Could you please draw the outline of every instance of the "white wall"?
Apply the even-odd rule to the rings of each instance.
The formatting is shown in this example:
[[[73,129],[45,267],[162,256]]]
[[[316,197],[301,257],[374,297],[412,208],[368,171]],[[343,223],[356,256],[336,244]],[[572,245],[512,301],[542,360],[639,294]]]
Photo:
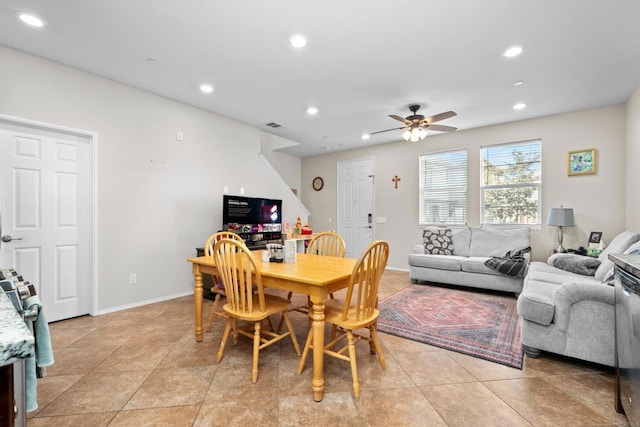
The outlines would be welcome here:
[[[421,243],[421,232],[418,226],[418,157],[420,153],[466,148],[468,152],[468,224],[478,226],[480,219],[479,195],[480,175],[480,146],[541,138],[542,142],[542,214],[544,222],[549,208],[562,206],[574,208],[576,227],[565,229],[564,246],[570,248],[586,245],[590,231],[602,231],[605,242],[625,228],[625,190],[625,105],[615,106],[570,113],[446,134],[428,136],[424,141],[417,143],[400,142],[312,157],[302,158],[303,201],[311,212],[310,223],[315,230],[336,229],[336,213],[337,161],[371,157],[375,158],[375,216],[387,217],[387,224],[375,224],[375,238],[386,240],[390,243],[390,267],[407,269],[407,255],[413,245]],[[567,150],[597,148],[598,174],[567,177]],[[544,225],[538,230],[532,230],[532,254],[534,260],[546,260],[551,249],[556,246],[557,228]],[[325,188],[317,193],[310,188],[314,176],[322,176],[325,181]],[[401,178],[398,189],[394,189],[391,179],[395,174]],[[327,222],[329,217],[334,218],[332,223]]]
[[[203,245],[207,237],[222,226],[222,188],[228,185],[230,194],[239,194],[242,186],[247,196],[282,198],[286,220],[304,215],[259,158],[261,133],[258,129],[121,84],[5,47],[0,47],[0,114],[96,132],[98,136],[98,307],[102,311],[187,292],[192,289],[193,278],[187,258],[195,255],[195,248]],[[287,169],[299,169],[299,159],[279,156],[279,164]],[[129,273],[137,273],[137,285],[128,285]],[[184,141],[175,141],[178,130],[184,134]],[[290,160],[293,166],[284,167]]]
[[[626,228],[630,230],[640,231],[640,193],[638,190],[638,167],[640,163],[640,85],[627,103],[627,128],[626,165]]]
[[[276,151],[279,145],[275,144],[271,141],[281,141],[285,139],[264,133],[261,136],[261,148],[262,152],[269,161],[287,183],[291,189],[296,189],[299,198],[301,194],[300,190],[301,182],[301,166],[302,168],[301,158],[299,157]]]

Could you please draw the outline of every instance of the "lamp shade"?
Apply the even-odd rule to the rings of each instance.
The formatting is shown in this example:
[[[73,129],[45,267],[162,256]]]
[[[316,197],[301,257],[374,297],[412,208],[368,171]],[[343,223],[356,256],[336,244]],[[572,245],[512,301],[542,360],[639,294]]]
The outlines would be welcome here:
[[[574,217],[572,208],[550,208],[547,219],[547,225],[555,226],[574,227]]]

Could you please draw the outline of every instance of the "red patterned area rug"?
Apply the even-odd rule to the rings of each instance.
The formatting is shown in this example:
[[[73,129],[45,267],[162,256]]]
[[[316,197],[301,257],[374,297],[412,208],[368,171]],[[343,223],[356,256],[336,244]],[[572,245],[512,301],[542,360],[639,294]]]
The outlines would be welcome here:
[[[523,353],[520,336],[520,319],[516,310],[516,299],[513,295],[454,288],[425,285],[411,285],[379,302],[380,315],[378,321],[378,331],[451,350],[516,368],[522,369]]]

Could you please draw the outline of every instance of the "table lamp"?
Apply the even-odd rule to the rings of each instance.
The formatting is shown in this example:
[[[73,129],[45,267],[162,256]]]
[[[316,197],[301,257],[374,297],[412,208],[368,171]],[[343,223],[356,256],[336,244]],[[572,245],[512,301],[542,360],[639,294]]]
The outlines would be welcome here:
[[[559,226],[558,233],[558,247],[552,251],[558,253],[563,253],[567,250],[562,246],[563,238],[563,227],[572,227],[576,224],[574,224],[573,208],[565,208],[561,206],[560,208],[550,208],[547,219],[547,225],[555,226]]]

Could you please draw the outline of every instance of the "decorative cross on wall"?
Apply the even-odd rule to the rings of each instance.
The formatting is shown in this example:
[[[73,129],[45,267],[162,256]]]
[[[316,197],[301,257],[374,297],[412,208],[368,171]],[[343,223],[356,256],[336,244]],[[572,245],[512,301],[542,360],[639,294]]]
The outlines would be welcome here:
[[[392,182],[394,182],[395,187],[393,188],[397,189],[398,187],[398,182],[401,181],[401,178],[396,175],[392,178]]]

